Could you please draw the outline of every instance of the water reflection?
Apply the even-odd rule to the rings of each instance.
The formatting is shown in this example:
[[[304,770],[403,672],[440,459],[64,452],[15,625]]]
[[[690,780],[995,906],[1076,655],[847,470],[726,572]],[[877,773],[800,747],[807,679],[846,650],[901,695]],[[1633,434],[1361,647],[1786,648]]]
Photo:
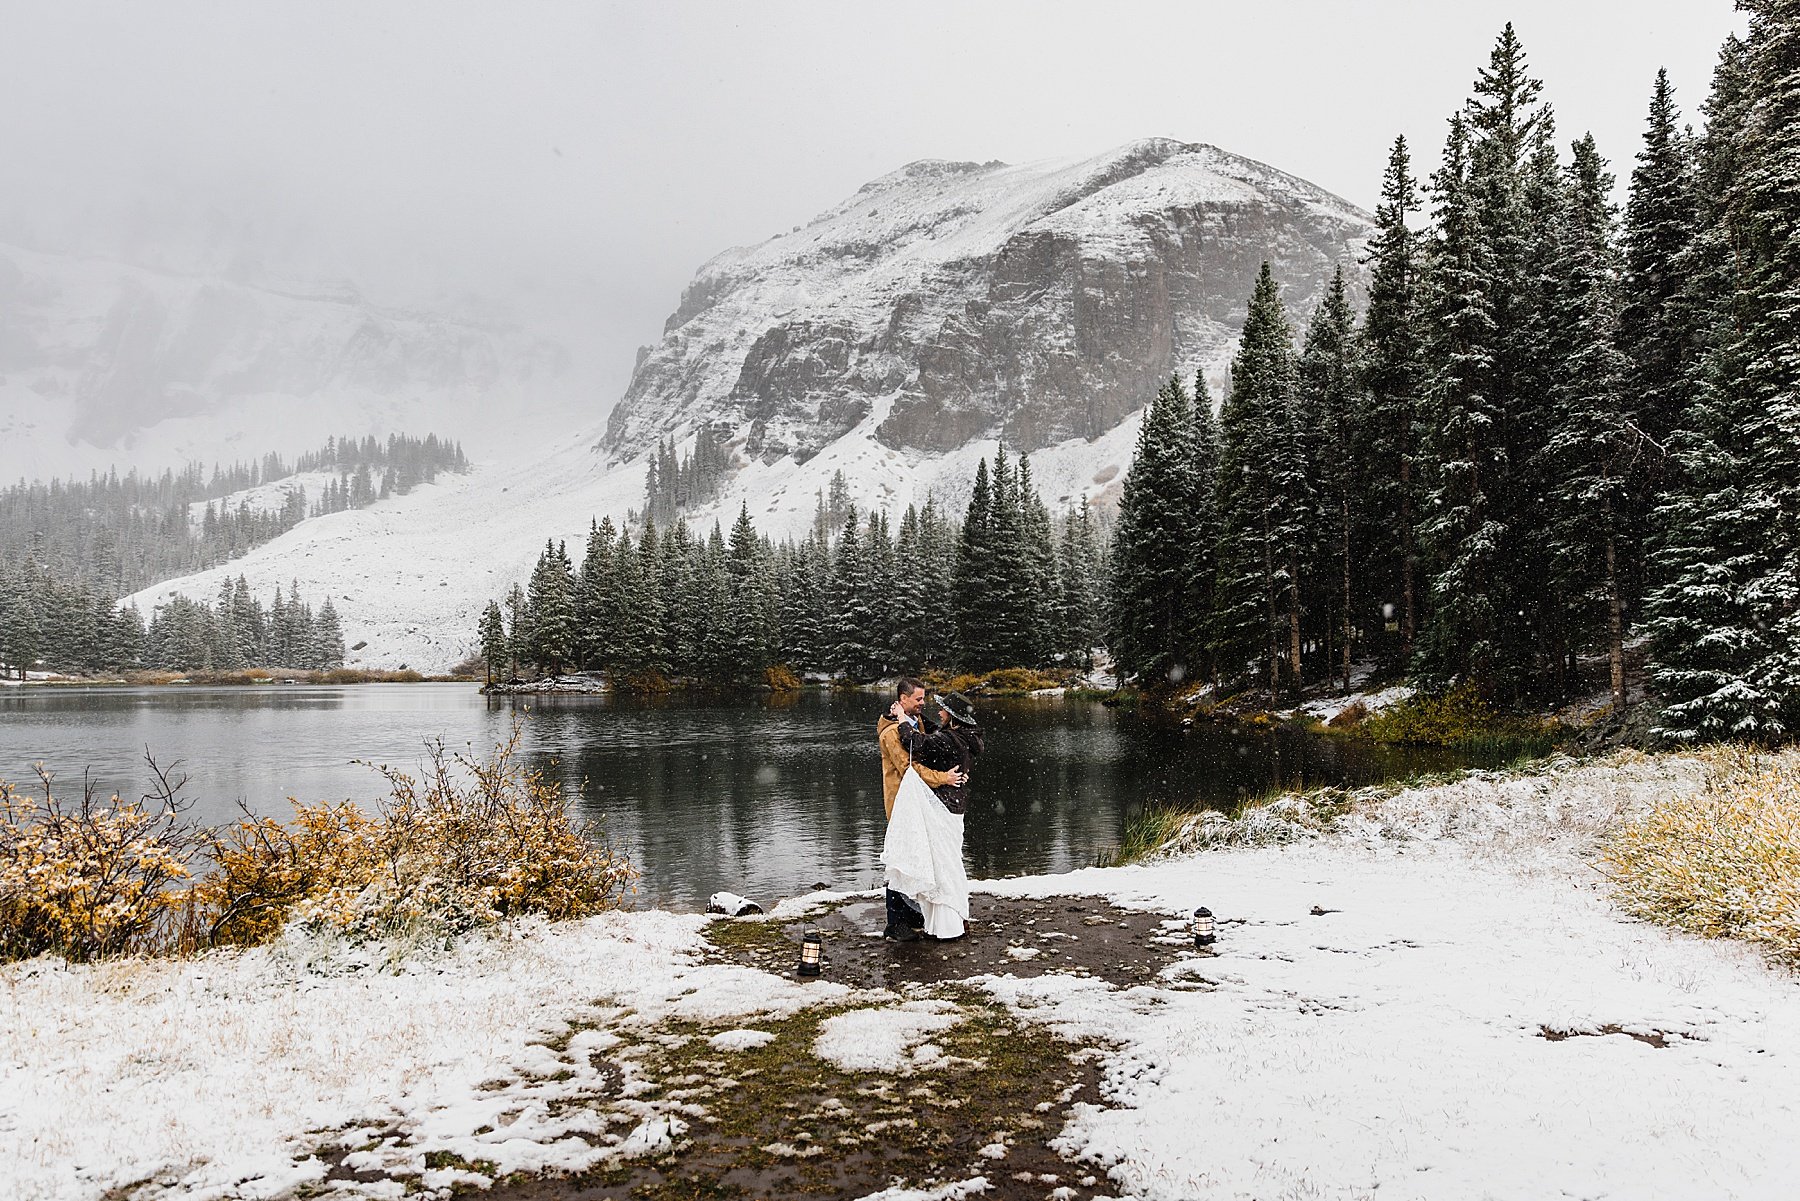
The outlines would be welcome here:
[[[354,759],[412,767],[429,738],[481,752],[505,736],[516,713],[527,715],[527,760],[551,770],[643,867],[646,902],[696,908],[719,887],[767,900],[822,884],[840,888],[872,887],[884,824],[874,725],[888,698],[872,693],[816,693],[694,700],[573,697],[484,699],[466,685],[0,690],[0,777],[22,780],[38,758],[70,777],[89,767],[108,788],[139,789],[145,782],[138,758],[148,745],[164,763],[181,760],[200,821],[231,820],[239,797],[260,812],[286,816],[285,797],[374,799],[380,780]],[[1116,842],[1129,815],[1148,804],[1226,804],[1276,785],[1359,783],[1450,764],[1447,758],[1290,733],[1251,736],[1179,727],[1086,702],[1023,700],[982,704],[989,752],[979,765],[966,829],[970,875],[988,877],[1076,869]]]

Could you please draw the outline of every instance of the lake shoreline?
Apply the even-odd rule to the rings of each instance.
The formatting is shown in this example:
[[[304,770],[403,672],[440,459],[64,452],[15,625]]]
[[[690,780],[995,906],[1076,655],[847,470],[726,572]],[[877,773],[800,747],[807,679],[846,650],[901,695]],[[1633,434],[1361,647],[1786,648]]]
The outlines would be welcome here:
[[[861,1196],[902,1186],[928,1197],[1170,1197],[1386,1191],[1431,1197],[1587,1194],[1780,1198],[1800,1153],[1779,1131],[1800,1106],[1800,988],[1749,946],[1676,934],[1624,916],[1591,862],[1600,838],[1648,804],[1704,786],[1705,762],[1689,756],[1624,755],[1401,790],[1336,813],[1335,825],[1112,868],[977,882],[970,938],[955,944],[888,945],[878,938],[878,893],[805,893],[739,920],[645,910],[564,923],[518,922],[445,945],[352,944],[295,933],[270,946],[176,961],[26,962],[0,968],[20,1021],[0,1030],[2,1121],[21,1150],[0,1166],[0,1193],[85,1201],[147,1184],[158,1196],[276,1197],[326,1186],[350,1196],[443,1195],[464,1187],[519,1201],[577,1190],[646,1197],[753,1176],[775,1193]],[[825,931],[826,969],[812,981],[794,974],[800,933],[810,926]],[[1220,932],[1209,954],[1194,947],[1187,914],[1211,906]]]
[[[407,669],[369,669],[347,668],[319,670],[255,669],[241,671],[180,673],[176,672],[146,671],[93,677],[39,674],[37,678],[0,680],[0,686],[13,688],[166,687],[174,686],[221,687],[276,685],[345,686],[368,684],[477,683],[478,677],[449,674],[425,674]]]

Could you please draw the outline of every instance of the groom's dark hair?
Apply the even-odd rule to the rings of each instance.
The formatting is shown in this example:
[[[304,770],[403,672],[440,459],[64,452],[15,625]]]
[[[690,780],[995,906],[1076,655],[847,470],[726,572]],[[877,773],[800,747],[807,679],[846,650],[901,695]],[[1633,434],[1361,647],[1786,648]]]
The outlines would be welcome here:
[[[916,691],[925,689],[926,685],[921,680],[906,675],[898,681],[896,695],[897,699],[903,698]]]

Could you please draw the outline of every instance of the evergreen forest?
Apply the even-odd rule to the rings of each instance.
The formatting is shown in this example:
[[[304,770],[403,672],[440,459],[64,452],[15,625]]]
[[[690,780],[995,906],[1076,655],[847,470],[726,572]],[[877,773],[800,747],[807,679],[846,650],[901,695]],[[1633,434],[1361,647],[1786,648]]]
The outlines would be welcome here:
[[[681,519],[665,530],[651,517],[636,535],[605,520],[592,525],[578,564],[562,544],[548,541],[527,584],[488,604],[478,626],[483,655],[493,675],[584,670],[720,681],[761,680],[767,667],[872,678],[935,664],[982,670],[1019,665],[1086,666],[1099,638],[1103,550],[1096,520],[1086,504],[1054,520],[1036,491],[1028,457],[1012,462],[1003,449],[979,465],[970,502],[958,520],[931,502],[907,509],[895,527],[885,513],[860,514],[846,504],[842,525],[832,529],[829,513],[840,498],[822,498],[814,530],[803,540],[774,543],[741,511],[730,531],[696,536]]]
[[[272,453],[255,462],[205,468],[198,463],[152,476],[93,473],[87,481],[20,482],[0,490],[0,561],[21,565],[28,559],[58,577],[117,599],[161,581],[219,566],[276,537],[310,516],[365,506],[435,479],[440,472],[466,472],[469,464],[459,444],[432,435],[333,439],[290,462]],[[331,476],[311,499],[299,482],[280,490],[279,503],[269,508],[241,500],[236,506],[217,503],[237,493],[321,472]]]
[[[285,598],[278,587],[268,606],[251,597],[245,577],[225,581],[213,604],[177,596],[157,608],[147,627],[140,612],[77,580],[60,579],[32,562],[16,572],[0,566],[0,669],[24,678],[29,670],[43,669],[69,674],[155,669],[181,671],[233,671],[255,666],[313,670],[341,667],[346,653],[338,615],[327,597],[315,612],[292,586]]]
[[[1755,1],[1748,35],[1723,46],[1700,134],[1685,125],[1667,74],[1658,74],[1622,213],[1614,206],[1611,168],[1588,135],[1564,143],[1512,26],[1502,32],[1464,107],[1449,118],[1442,162],[1420,191],[1405,139],[1393,143],[1368,258],[1369,298],[1359,316],[1341,276],[1297,331],[1266,264],[1255,286],[1226,394],[1216,415],[1202,385],[1170,380],[1148,410],[1122,500],[1109,566],[1108,643],[1121,670],[1142,680],[1196,680],[1288,700],[1310,681],[1349,681],[1353,662],[1371,661],[1430,686],[1464,685],[1503,705],[1542,705],[1601,687],[1626,704],[1628,659],[1643,656],[1663,740],[1780,739],[1800,724],[1800,73],[1800,18],[1794,5]]]
[[[142,669],[235,670],[252,666],[323,670],[343,665],[344,649],[336,611],[327,598],[316,612],[296,595],[275,595],[267,606],[249,596],[242,576],[209,605],[178,598],[159,608],[146,627],[141,613],[118,599],[161,581],[226,563],[311,517],[363,506],[470,466],[459,444],[435,436],[337,437],[289,462],[272,453],[258,461],[204,469],[199,463],[154,477],[95,473],[86,481],[21,482],[0,491],[0,667],[20,675],[35,669],[69,673]],[[280,489],[280,507],[267,509],[242,499],[235,507],[216,503],[234,494],[321,473],[329,477],[310,502],[300,482]]]

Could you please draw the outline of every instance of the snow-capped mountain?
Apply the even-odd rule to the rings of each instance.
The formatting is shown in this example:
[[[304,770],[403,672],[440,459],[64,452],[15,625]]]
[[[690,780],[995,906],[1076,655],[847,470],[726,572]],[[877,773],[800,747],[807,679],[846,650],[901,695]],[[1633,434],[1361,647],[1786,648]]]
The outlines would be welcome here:
[[[0,243],[0,478],[45,477],[111,466],[155,469],[188,461],[254,460],[271,451],[288,456],[317,447],[327,436],[438,432],[471,441],[519,423],[504,420],[507,409],[551,405],[566,414],[570,353],[557,340],[518,328],[500,316],[447,306],[436,310],[388,308],[366,300],[352,284],[283,283],[261,274],[203,270],[185,273],[101,258],[48,253]]]
[[[1210,146],[1151,138],[1093,158],[1032,164],[917,162],[881,178],[809,223],[752,247],[728,250],[700,268],[656,346],[644,350],[625,396],[611,415],[604,444],[615,459],[633,458],[667,434],[711,421],[735,433],[745,457],[769,465],[788,455],[801,462],[870,421],[881,446],[942,454],[989,436],[1029,452],[1070,439],[1097,439],[1138,409],[1172,371],[1204,370],[1219,383],[1261,262],[1271,261],[1292,312],[1308,314],[1338,264],[1357,276],[1357,255],[1371,228],[1366,213],[1304,181]]]
[[[1031,165],[917,163],[869,184],[843,204],[789,234],[720,255],[700,269],[656,347],[646,349],[605,430],[547,440],[517,459],[474,454],[478,468],[367,508],[313,519],[229,565],[148,589],[132,598],[146,613],[173,592],[210,598],[224,577],[243,574],[261,597],[296,580],[303,597],[333,596],[358,664],[443,669],[471,652],[480,607],[527,575],[546,538],[566,539],[576,558],[590,520],[642,505],[647,453],[671,436],[686,448],[703,422],[728,431],[737,464],[721,498],[689,520],[703,529],[746,506],[759,527],[778,537],[804,532],[834,473],[843,472],[857,507],[899,511],[930,496],[959,509],[978,461],[1001,445],[1031,452],[1034,478],[1051,507],[1112,502],[1129,462],[1143,406],[1171,372],[1207,374],[1216,401],[1255,276],[1265,258],[1272,262],[1296,326],[1302,325],[1339,263],[1359,282],[1358,254],[1371,221],[1352,205],[1294,177],[1210,147],[1153,139],[1091,159]]]

